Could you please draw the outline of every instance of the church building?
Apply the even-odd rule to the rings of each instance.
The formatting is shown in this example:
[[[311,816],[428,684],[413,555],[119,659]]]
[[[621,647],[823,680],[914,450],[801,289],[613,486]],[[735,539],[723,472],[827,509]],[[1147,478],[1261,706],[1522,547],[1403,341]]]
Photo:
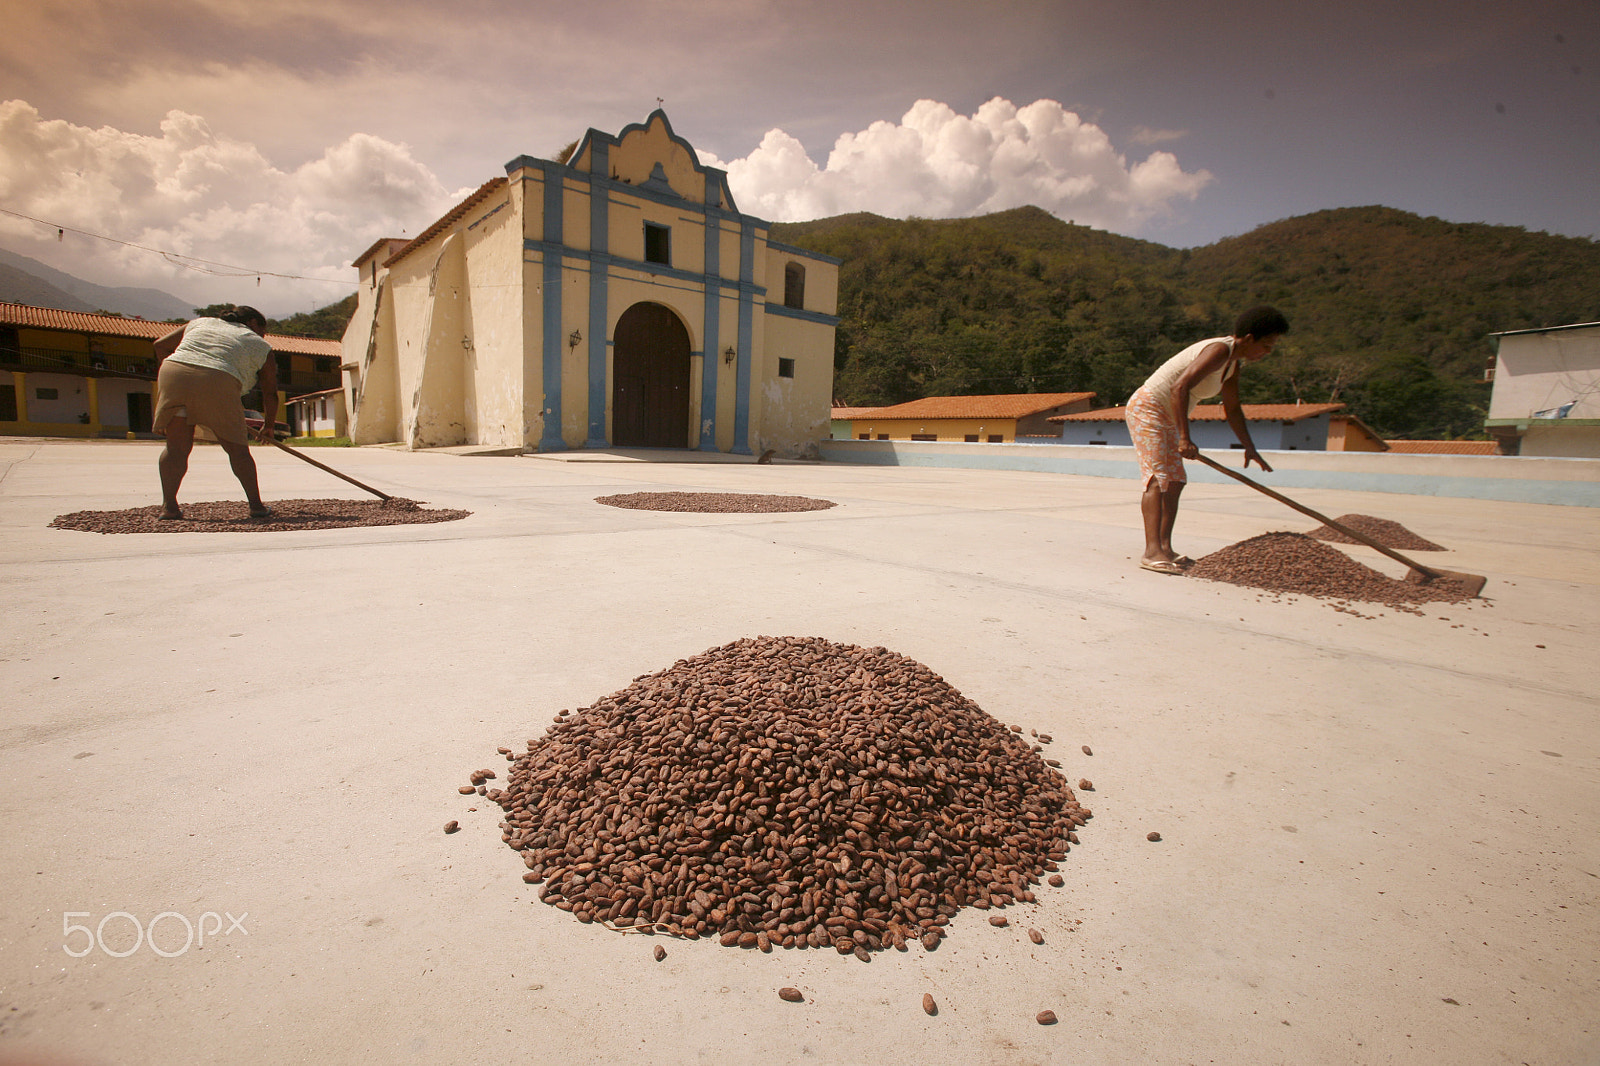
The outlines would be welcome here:
[[[673,448],[800,457],[817,455],[818,442],[829,435],[839,260],[769,240],[770,223],[738,212],[722,170],[704,166],[659,109],[614,137],[591,128],[566,163],[521,156],[413,240],[385,239],[358,257],[359,305],[342,342],[352,439],[358,444],[397,442],[416,448],[472,444],[540,451],[586,448]]]

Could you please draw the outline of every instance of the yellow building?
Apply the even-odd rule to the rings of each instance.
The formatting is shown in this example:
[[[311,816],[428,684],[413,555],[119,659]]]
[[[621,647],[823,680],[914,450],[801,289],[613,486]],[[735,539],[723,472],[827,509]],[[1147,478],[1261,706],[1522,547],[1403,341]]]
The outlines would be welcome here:
[[[856,439],[1005,443],[1032,436],[1058,437],[1061,431],[1048,421],[1051,417],[1089,411],[1095,395],[1091,392],[1049,393],[930,397],[887,407],[838,409],[835,418],[850,426],[849,435]]]
[[[355,261],[360,274],[358,307],[343,341],[355,443],[403,442],[413,448],[473,444],[543,451],[633,446],[812,456],[829,426],[839,260],[770,241],[768,223],[737,211],[723,171],[703,166],[659,110],[614,137],[591,128],[566,164],[522,156],[411,242],[380,241]]]
[[[157,361],[151,344],[174,328],[175,324],[0,302],[0,434],[21,435],[125,438],[129,434],[150,435]],[[277,362],[280,398],[338,383],[340,348],[336,341],[268,334]]]

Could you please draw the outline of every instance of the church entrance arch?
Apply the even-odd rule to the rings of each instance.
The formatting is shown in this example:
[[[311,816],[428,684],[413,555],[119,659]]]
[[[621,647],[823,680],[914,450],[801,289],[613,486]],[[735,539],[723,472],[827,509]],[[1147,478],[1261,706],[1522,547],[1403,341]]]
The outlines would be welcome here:
[[[660,304],[641,302],[630,307],[619,319],[613,336],[612,446],[621,447],[689,448],[690,378],[690,340],[688,331],[673,311]]]

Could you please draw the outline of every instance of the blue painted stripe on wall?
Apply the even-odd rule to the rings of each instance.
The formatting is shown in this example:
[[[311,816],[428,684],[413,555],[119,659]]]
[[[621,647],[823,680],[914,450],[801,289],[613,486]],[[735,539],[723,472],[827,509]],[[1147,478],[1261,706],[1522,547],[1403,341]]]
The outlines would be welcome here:
[[[752,454],[748,443],[753,363],[754,300],[752,292],[743,286],[753,284],[755,264],[755,225],[747,219],[741,227],[739,276],[741,283],[738,318],[737,367],[733,454]]]
[[[561,293],[562,265],[561,254],[564,186],[561,173],[545,167],[544,171],[542,305],[543,318],[542,387],[543,431],[539,446],[540,451],[566,450],[561,430],[562,414],[562,366]]]
[[[588,333],[588,431],[585,447],[602,449],[608,445],[606,430],[608,347],[608,268],[591,270]],[[590,183],[590,249],[605,249],[609,247],[609,196],[601,185]],[[594,165],[603,172],[609,172],[609,145],[600,144],[593,147]]]
[[[720,285],[707,283],[704,288],[703,343],[699,441],[699,451],[716,451],[717,386],[720,361]],[[718,278],[720,271],[721,224],[716,219],[707,217],[703,229],[705,240],[705,274],[708,279]]]
[[[769,248],[785,254],[842,266],[843,260],[839,258],[771,240],[770,236],[767,243]]]
[[[787,307],[783,305],[769,302],[764,305],[764,313],[771,315],[799,319],[833,327],[837,326],[840,320],[839,316]]]

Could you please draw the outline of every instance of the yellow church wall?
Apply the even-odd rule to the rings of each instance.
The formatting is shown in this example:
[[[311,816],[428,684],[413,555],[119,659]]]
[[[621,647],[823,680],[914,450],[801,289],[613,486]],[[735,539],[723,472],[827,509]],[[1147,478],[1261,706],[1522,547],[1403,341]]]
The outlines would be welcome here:
[[[467,229],[466,280],[471,293],[465,389],[466,443],[504,447],[522,444],[522,364],[524,356],[517,291],[521,281],[521,250],[520,231],[508,196],[499,210],[488,213]]]
[[[754,450],[773,449],[786,456],[816,455],[816,443],[830,433],[831,420],[832,358],[832,329],[812,322],[766,314],[764,345],[758,366],[761,403],[760,432]],[[780,359],[793,359],[792,377],[782,376]]]

